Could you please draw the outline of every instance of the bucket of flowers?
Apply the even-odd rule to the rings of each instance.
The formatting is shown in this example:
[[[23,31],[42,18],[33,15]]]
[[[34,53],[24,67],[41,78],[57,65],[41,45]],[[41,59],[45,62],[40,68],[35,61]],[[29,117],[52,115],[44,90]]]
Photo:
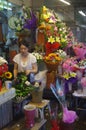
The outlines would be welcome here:
[[[61,59],[59,55],[54,53],[51,53],[46,56],[44,56],[44,61],[47,67],[48,71],[56,71],[58,67],[59,62],[60,64]]]
[[[8,71],[8,62],[2,57],[0,57],[0,92],[2,88],[5,84],[4,84],[6,80],[10,80],[12,77],[12,73]]]

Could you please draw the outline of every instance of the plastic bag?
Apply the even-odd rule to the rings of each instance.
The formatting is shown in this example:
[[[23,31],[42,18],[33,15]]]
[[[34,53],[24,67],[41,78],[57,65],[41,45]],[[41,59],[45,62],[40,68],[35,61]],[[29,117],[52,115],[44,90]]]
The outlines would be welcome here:
[[[35,81],[40,82],[41,82],[41,86],[44,87],[46,86],[46,76],[47,70],[43,70],[45,71],[38,71],[40,72],[36,74],[35,77]]]

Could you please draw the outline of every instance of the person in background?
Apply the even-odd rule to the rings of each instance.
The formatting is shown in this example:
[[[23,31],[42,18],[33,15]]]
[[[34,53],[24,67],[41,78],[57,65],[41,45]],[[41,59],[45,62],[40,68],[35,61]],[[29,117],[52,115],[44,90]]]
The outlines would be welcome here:
[[[16,57],[13,58],[14,66],[14,71],[13,69],[14,79],[18,78],[17,77],[17,74],[20,72],[26,72],[24,73],[28,76],[28,80],[30,80],[30,74],[34,74],[37,73],[38,69],[36,57],[32,55],[29,51],[29,42],[25,41],[27,40],[22,40],[19,44],[19,50],[20,52],[14,56]]]

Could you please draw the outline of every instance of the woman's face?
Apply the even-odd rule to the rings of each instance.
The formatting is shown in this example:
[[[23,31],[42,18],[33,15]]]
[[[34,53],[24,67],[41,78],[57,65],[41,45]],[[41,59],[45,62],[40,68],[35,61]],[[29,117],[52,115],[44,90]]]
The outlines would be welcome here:
[[[28,52],[28,48],[26,46],[22,45],[20,47],[20,53],[23,55],[27,55]]]

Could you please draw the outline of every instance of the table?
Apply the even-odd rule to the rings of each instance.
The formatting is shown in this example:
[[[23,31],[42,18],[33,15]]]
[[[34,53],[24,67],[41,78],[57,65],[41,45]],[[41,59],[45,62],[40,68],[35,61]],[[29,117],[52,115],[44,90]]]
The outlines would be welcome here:
[[[80,106],[81,103],[86,103],[86,94],[82,93],[84,92],[78,93],[78,91],[76,91],[72,94],[75,98],[75,109],[78,110],[86,110],[86,108],[83,108],[81,104]]]

